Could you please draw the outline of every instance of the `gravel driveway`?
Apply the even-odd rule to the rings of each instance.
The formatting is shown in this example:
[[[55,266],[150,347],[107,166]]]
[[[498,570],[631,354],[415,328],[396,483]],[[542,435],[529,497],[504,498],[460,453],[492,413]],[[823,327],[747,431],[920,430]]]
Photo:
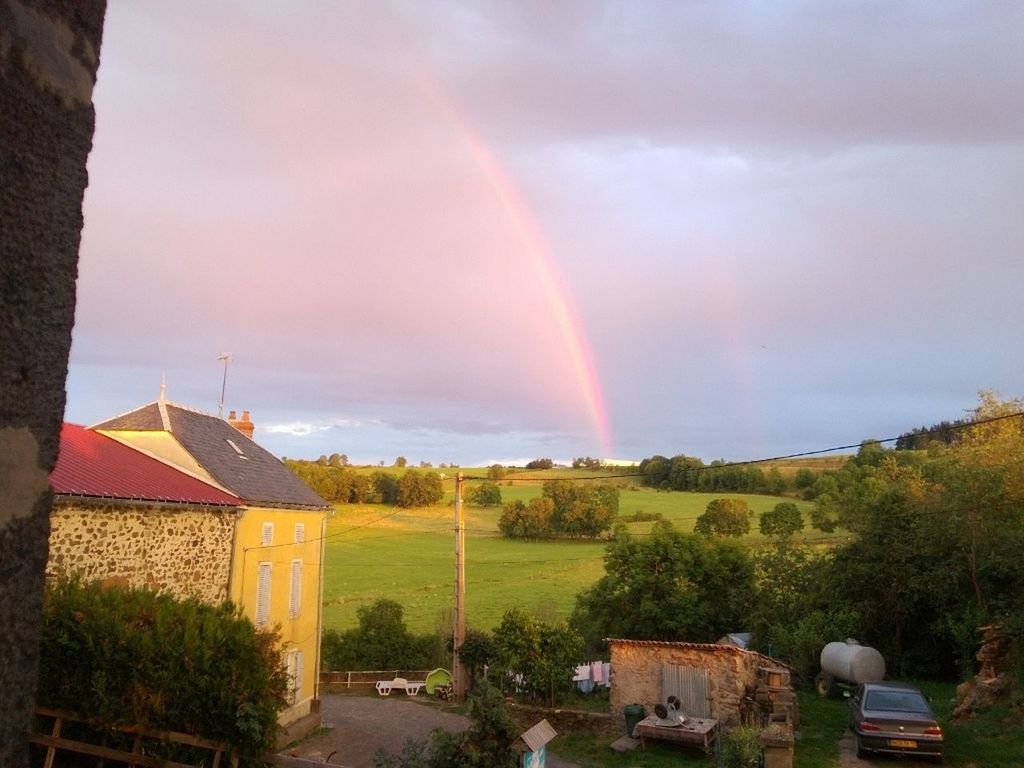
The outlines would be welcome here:
[[[471,721],[462,715],[447,711],[425,699],[400,695],[385,697],[372,697],[328,694],[322,697],[321,706],[324,730],[284,753],[323,765],[330,756],[329,765],[348,768],[372,768],[374,756],[380,748],[389,753],[399,753],[407,738],[426,740],[433,729],[440,728],[453,732],[460,732],[469,728]],[[551,768],[579,768],[548,754],[546,764]]]

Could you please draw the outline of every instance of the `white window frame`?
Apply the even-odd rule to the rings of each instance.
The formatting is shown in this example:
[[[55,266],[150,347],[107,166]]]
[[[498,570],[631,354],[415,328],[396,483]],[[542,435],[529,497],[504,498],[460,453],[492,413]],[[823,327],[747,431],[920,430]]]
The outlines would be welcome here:
[[[301,544],[305,542],[305,528],[304,523],[296,523],[294,527],[294,542],[297,544]]]
[[[263,522],[261,532],[261,546],[269,546],[273,544],[274,530],[274,522]]]

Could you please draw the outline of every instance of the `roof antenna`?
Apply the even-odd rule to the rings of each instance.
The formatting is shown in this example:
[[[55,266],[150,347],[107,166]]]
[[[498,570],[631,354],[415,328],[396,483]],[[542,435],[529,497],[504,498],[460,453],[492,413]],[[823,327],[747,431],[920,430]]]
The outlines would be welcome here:
[[[219,361],[223,361],[224,365],[224,369],[221,394],[218,414],[218,418],[223,418],[223,414],[228,367],[233,355],[229,353],[224,352],[219,355],[217,359]]]

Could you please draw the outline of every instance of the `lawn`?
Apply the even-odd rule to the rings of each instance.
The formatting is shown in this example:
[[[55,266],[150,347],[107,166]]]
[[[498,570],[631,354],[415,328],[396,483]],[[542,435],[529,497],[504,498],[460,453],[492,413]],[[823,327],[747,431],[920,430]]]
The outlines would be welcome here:
[[[356,625],[356,609],[384,596],[403,605],[409,630],[422,633],[447,625],[452,602],[454,559],[452,506],[444,504],[425,508],[405,509],[379,505],[339,505],[328,525],[324,580],[324,627],[343,630]],[[466,548],[466,605],[469,625],[490,630],[507,610],[517,606],[548,620],[567,618],[572,609],[575,596],[603,574],[604,542],[580,541],[525,542],[502,539],[496,531],[501,507],[483,508],[465,504]],[[621,489],[620,514],[626,516],[639,512],[658,513],[682,530],[690,530],[710,500],[722,494],[671,493],[631,487]],[[527,500],[541,494],[540,483],[506,485],[501,483],[503,501]],[[776,496],[741,495],[757,514],[771,508],[781,500]],[[653,523],[628,523],[629,530],[636,535],[648,535]],[[743,540],[753,546],[764,541],[756,531]],[[815,531],[803,534],[808,542],[824,541],[821,534]],[[562,470],[582,475],[585,470]],[[810,504],[797,502],[806,511]]]

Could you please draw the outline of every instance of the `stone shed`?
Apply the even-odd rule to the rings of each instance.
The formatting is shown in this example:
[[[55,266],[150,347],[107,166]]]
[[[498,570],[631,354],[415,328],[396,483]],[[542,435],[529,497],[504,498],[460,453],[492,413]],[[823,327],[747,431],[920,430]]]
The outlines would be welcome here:
[[[688,716],[717,719],[728,725],[739,723],[746,708],[754,706],[753,695],[757,685],[759,668],[767,666],[776,667],[778,662],[755,652],[728,645],[682,642],[609,639],[611,654],[611,706],[613,714],[621,714],[628,704],[641,703],[649,713],[672,694],[680,699],[682,712]]]

